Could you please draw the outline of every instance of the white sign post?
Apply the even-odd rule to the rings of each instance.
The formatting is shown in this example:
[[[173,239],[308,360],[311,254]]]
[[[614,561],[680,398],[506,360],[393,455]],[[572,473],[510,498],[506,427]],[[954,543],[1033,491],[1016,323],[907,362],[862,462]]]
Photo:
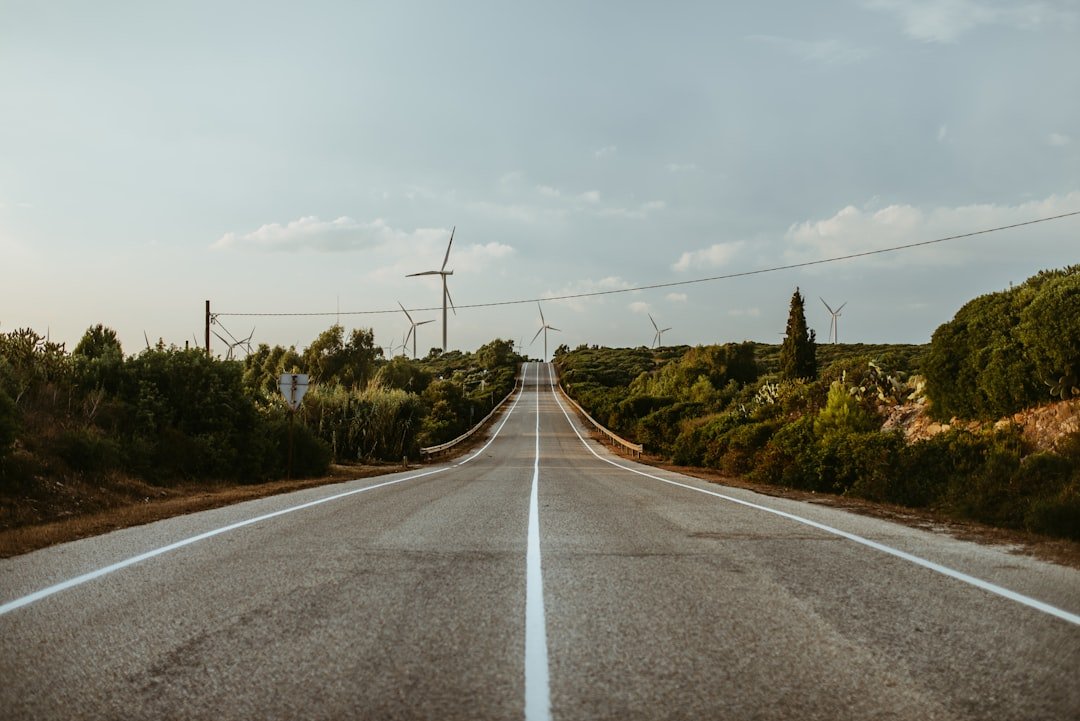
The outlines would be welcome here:
[[[296,411],[300,405],[309,385],[309,378],[307,374],[286,374],[281,375],[279,379],[279,387],[289,408],[289,440],[288,457],[287,478],[291,478],[293,463],[293,419]]]

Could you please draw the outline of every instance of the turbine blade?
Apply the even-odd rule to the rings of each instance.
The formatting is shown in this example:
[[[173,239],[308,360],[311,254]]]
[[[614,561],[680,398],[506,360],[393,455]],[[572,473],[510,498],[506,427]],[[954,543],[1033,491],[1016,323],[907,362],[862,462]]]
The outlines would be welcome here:
[[[541,327],[534,336],[530,344],[535,343],[536,340],[545,329],[546,325],[545,327]]]
[[[659,329],[658,332],[660,333],[668,331],[672,329],[673,328],[669,327],[664,329]]]
[[[455,230],[456,230],[456,226],[452,227],[452,231],[446,252],[442,266],[440,270],[445,270],[448,260]]]
[[[401,303],[398,301],[399,306],[412,324],[413,320],[411,316]]]
[[[442,272],[433,270],[431,271],[427,271],[409,274],[404,277],[411,277],[431,275],[440,275]]]
[[[435,322],[435,319],[428,319],[430,320],[421,321],[414,324],[417,326]]]
[[[544,326],[548,329],[553,331],[557,331],[561,332],[561,330],[555,327],[551,326]]]
[[[830,313],[834,312],[832,308],[819,296],[820,301],[823,303]]]
[[[445,275],[444,278],[444,292],[451,308],[451,309],[456,317],[456,307],[455,307],[451,296],[447,286],[445,284]]]
[[[411,325],[403,341],[404,345],[407,345],[409,340],[411,337],[415,329],[415,325]]]
[[[542,323],[542,325],[547,323],[546,322],[539,301],[538,303],[538,308]]]
[[[655,321],[651,315],[652,314],[647,314],[650,319],[650,320],[654,327],[654,329],[659,330]]]
[[[847,302],[845,301],[842,305],[837,308],[835,312],[838,316],[840,312],[844,307],[845,307]]]

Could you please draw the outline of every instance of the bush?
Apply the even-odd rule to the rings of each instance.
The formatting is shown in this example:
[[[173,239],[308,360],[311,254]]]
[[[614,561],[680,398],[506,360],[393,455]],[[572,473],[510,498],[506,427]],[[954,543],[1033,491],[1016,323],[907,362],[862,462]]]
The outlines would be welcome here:
[[[751,477],[759,481],[808,490],[818,490],[820,477],[819,468],[820,463],[818,441],[814,431],[814,418],[806,416],[789,423],[778,430],[769,440],[765,447],[759,455],[757,464],[751,473]]]
[[[739,474],[749,473],[755,467],[757,456],[780,426],[778,421],[767,421],[736,425],[720,440],[724,450],[718,461],[719,468],[728,473]]]
[[[54,442],[54,450],[69,467],[77,470],[99,472],[120,467],[123,459],[122,448],[116,440],[105,435],[94,428],[62,431]]]
[[[16,437],[17,429],[17,410],[14,402],[2,387],[0,389],[0,460],[8,453]]]
[[[305,424],[294,420],[292,430],[293,455],[292,478],[316,477],[325,475],[329,470],[332,454],[329,445],[321,439]],[[283,414],[270,419],[268,423],[268,434],[273,446],[275,459],[275,476],[283,476],[287,474],[290,426],[287,416]]]

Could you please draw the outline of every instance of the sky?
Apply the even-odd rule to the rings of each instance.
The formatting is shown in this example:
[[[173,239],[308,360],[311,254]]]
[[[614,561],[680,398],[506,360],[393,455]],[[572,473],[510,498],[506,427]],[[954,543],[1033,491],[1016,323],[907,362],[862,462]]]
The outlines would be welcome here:
[[[28,326],[72,348],[87,328],[100,322],[116,330],[128,354],[154,341],[202,343],[206,299],[222,335],[303,348],[331,324],[374,329],[377,345],[400,344],[409,323],[396,304],[415,310],[421,354],[441,343],[440,278],[405,275],[440,268],[451,233],[449,290],[458,312],[448,318],[449,349],[472,350],[495,338],[511,339],[534,358],[544,354],[536,299],[713,278],[916,243],[1080,210],[1080,0],[883,0],[805,3],[629,2],[112,2],[0,1],[0,333]],[[1042,269],[1080,263],[1080,216],[895,252],[762,274],[544,303],[550,345],[650,346],[658,322],[666,345],[743,341],[781,342],[793,290],[806,296],[807,323],[827,342],[831,307],[846,303],[838,322],[840,342],[923,343],[968,300],[1021,282]]]

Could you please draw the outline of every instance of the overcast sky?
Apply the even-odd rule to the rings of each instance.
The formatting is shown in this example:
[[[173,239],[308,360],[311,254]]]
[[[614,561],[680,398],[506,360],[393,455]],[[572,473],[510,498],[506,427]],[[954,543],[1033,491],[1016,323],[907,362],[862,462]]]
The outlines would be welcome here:
[[[100,322],[117,329],[129,354],[144,346],[143,334],[177,344],[202,337],[204,299],[231,333],[261,342],[305,346],[343,312],[440,306],[439,279],[403,276],[440,267],[452,226],[457,228],[448,265],[451,297],[460,306],[686,281],[872,250],[1080,210],[1080,4],[1074,0],[1024,2],[867,0],[805,3],[633,2],[65,2],[0,0],[0,332],[28,326],[73,346],[87,327]],[[669,344],[780,340],[794,288],[806,294],[809,325],[826,341],[830,317],[819,298],[844,308],[838,331],[843,342],[924,342],[969,299],[1023,280],[1039,270],[1080,262],[1080,216],[913,250],[754,276],[543,305],[552,344],[630,346],[652,343],[651,312]],[[540,325],[536,303],[461,310],[449,320],[449,346],[469,351],[498,336],[528,343]],[[399,340],[409,325],[398,313],[339,317],[345,327],[373,327],[380,346]],[[440,321],[420,327],[420,352],[441,343]],[[244,312],[331,313],[313,317],[239,317]],[[417,320],[442,316],[422,309]]]

